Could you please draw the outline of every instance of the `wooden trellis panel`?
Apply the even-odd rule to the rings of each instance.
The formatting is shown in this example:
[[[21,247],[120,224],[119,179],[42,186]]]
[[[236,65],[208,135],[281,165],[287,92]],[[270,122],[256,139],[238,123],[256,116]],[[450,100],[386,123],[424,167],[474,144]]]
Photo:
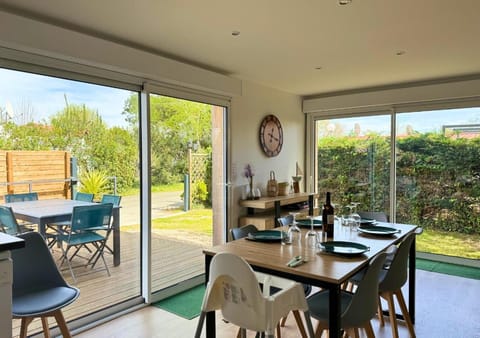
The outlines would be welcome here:
[[[197,182],[206,181],[206,171],[208,162],[208,158],[209,154],[192,154],[191,161],[191,167],[189,168],[191,180],[192,185],[193,184]]]

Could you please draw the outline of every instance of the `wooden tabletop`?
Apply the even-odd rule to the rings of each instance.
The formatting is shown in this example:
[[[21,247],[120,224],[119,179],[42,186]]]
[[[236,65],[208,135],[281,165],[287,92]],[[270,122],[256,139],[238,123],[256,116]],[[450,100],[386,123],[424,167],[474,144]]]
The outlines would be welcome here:
[[[302,228],[302,244],[282,245],[278,242],[270,243],[252,241],[247,239],[241,239],[203,250],[205,254],[212,256],[220,252],[229,252],[242,257],[251,265],[271,271],[276,271],[283,275],[297,276],[301,279],[315,280],[317,285],[328,284],[341,284],[367,264],[371,258],[391,245],[399,242],[406,235],[415,230],[417,226],[404,224],[378,223],[401,230],[401,232],[392,236],[376,236],[366,235],[355,231],[351,232],[348,228],[340,225],[335,226],[335,241],[350,241],[363,244],[371,248],[367,252],[358,256],[343,256],[321,252],[308,248],[304,244],[304,235],[307,230]],[[293,268],[287,267],[288,262],[297,255],[305,257],[309,262]]]

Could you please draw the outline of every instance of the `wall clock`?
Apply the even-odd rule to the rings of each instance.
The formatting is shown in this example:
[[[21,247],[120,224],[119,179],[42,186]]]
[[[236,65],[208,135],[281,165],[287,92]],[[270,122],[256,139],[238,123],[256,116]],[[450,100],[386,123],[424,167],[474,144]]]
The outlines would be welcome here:
[[[259,132],[260,144],[264,152],[268,157],[272,157],[277,156],[280,152],[282,148],[283,144],[283,132],[281,124],[279,120],[276,116],[272,115],[268,115],[262,120]]]

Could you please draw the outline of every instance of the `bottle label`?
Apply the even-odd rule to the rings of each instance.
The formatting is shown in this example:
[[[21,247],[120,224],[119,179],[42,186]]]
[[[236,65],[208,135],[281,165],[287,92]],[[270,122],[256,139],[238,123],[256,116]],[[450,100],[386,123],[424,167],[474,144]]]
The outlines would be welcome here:
[[[332,225],[334,224],[334,215],[332,214],[328,215],[327,216],[327,224]]]

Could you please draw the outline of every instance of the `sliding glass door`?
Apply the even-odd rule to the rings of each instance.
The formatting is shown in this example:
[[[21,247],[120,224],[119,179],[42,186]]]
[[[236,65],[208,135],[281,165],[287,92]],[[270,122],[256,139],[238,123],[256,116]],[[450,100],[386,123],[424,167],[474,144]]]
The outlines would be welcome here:
[[[397,137],[395,142],[397,151],[396,160],[396,222],[419,224],[425,229],[424,233],[418,240],[418,249],[425,252],[476,259],[480,258],[480,249],[478,244],[480,236],[480,108],[462,108],[400,113],[396,114]]]
[[[226,111],[224,107],[156,94],[149,94],[150,125],[151,191],[151,289],[154,294],[153,300],[160,299],[203,282],[205,273],[203,249],[221,241],[225,230],[226,191],[225,158],[225,121]]]
[[[332,192],[332,199],[337,205],[337,213],[347,212],[344,208],[353,202],[359,203],[358,210],[385,212],[391,221],[420,225],[425,230],[417,240],[417,250],[428,253],[474,259],[480,258],[480,251],[477,244],[480,240],[480,154],[480,107],[415,111],[410,107],[408,111],[374,115],[370,113],[334,117],[322,115],[312,116],[314,134],[312,151],[314,180],[321,198],[327,190]]]
[[[390,115],[374,115],[376,116],[344,117],[328,119],[319,119],[315,121],[316,140],[315,154],[317,160],[315,164],[317,191],[322,198],[328,190],[332,193],[332,200],[336,206],[337,213],[346,213],[349,206],[353,203],[357,204],[357,210],[374,211],[382,211],[388,215],[390,211],[390,162],[391,154]]]

